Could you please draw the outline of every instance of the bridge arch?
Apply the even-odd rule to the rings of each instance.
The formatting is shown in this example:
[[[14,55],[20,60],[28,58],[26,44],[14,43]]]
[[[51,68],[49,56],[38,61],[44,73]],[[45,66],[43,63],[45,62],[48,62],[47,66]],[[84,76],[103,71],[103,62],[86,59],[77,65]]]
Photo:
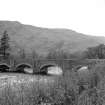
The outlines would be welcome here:
[[[10,68],[11,68],[10,65],[9,65],[6,63],[1,63],[0,66],[0,72],[9,72]]]
[[[32,75],[33,71],[33,68],[31,64],[27,63],[22,63],[17,65],[16,64],[15,71],[15,72],[20,73],[31,73]]]
[[[55,75],[58,74],[64,71],[57,64],[45,64],[40,67],[40,74],[42,74],[42,75],[49,75],[50,74],[50,75]],[[59,73],[56,72],[59,72]],[[59,70],[59,71],[58,71]]]

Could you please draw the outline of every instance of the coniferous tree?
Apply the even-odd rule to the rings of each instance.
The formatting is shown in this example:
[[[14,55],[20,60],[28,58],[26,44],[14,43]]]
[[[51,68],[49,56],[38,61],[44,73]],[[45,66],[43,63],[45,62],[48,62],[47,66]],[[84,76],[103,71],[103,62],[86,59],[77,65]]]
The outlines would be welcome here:
[[[10,46],[9,45],[9,37],[6,30],[5,32],[4,30],[4,32],[1,38],[0,43],[1,43],[0,46],[0,54],[2,58],[3,56],[3,59],[7,59],[8,58],[10,54],[9,53]]]

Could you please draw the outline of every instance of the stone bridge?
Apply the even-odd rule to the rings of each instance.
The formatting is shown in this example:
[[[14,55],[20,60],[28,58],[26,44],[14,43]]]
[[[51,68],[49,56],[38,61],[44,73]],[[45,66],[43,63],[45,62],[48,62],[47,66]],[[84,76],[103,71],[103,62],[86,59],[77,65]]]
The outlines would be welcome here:
[[[63,60],[47,59],[48,60],[42,59],[38,60],[26,59],[14,59],[16,60],[12,59],[14,60],[4,60],[0,61],[0,71],[5,72],[5,71],[9,71],[14,72],[12,71],[17,71],[21,68],[25,68],[25,67],[30,68],[32,68],[34,72],[35,74],[35,72],[39,72],[41,70],[39,69],[46,65],[55,65],[59,66],[64,70],[69,70],[73,68],[74,66],[81,65],[94,65],[98,63],[102,63],[103,62],[104,64],[105,60],[105,59],[101,60],[97,59],[93,59],[89,60],[91,59],[81,60],[67,59]],[[21,71],[19,72],[23,72],[25,71]],[[21,69],[23,70],[25,69]]]

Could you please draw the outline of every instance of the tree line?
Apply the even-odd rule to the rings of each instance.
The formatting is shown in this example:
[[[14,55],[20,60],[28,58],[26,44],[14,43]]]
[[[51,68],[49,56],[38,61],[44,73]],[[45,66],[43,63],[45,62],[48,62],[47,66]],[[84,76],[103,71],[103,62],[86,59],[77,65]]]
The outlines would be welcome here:
[[[4,60],[8,59],[12,56],[13,57],[10,43],[10,41],[11,43],[10,38],[6,30],[5,30],[1,36],[0,43],[0,59],[6,59]],[[20,48],[18,54],[19,52],[19,55],[21,59],[25,59],[27,55],[26,56],[26,52],[24,48]],[[32,58],[36,58],[38,55],[36,52],[32,50],[32,55],[31,53],[32,57]],[[16,54],[15,58],[17,56]]]
[[[65,59],[82,59],[80,58],[86,59],[84,58],[93,59],[105,59],[105,45],[103,44],[99,44],[99,45],[92,47],[87,48],[87,50],[83,52],[79,53],[81,52],[77,52],[70,54],[70,52],[67,52],[60,49],[58,50],[53,50],[52,52],[52,50],[48,52],[47,56],[44,58],[49,59],[60,59],[58,60]],[[11,55],[11,49],[9,41],[10,43],[10,39],[6,30],[5,30],[1,37],[0,42],[0,57],[4,59],[8,59]],[[26,58],[26,53],[24,49],[21,49],[19,53],[22,59]],[[32,49],[32,58],[38,58],[39,56],[34,49],[33,51]]]
[[[105,59],[105,45],[104,44],[100,44],[94,47],[90,47],[86,50],[88,51],[85,51],[85,57],[89,59]]]

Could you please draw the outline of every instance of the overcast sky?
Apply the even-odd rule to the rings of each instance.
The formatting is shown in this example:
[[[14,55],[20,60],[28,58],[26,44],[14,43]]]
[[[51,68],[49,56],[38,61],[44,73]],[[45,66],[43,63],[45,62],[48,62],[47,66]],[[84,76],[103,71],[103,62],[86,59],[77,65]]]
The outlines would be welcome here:
[[[0,20],[4,20],[19,21],[23,23],[24,24],[28,24],[41,27],[54,28],[66,28],[74,30],[78,32],[79,32],[92,35],[96,35],[105,36],[105,0],[0,0]]]

